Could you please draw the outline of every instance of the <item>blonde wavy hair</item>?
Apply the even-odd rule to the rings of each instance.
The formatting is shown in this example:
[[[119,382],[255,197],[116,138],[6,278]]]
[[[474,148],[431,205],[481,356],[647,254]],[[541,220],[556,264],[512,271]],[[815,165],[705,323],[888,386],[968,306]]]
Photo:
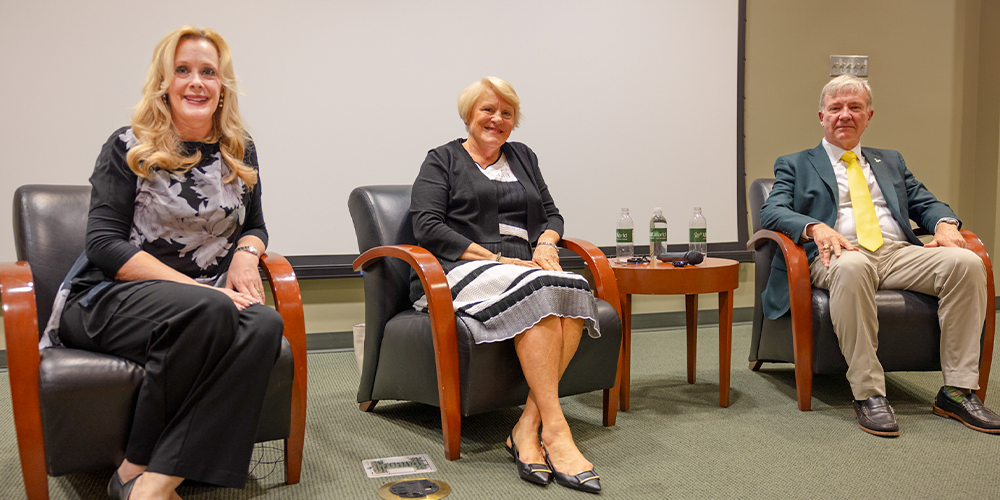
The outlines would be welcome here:
[[[170,105],[165,99],[174,77],[174,59],[178,44],[185,39],[207,40],[215,46],[219,56],[219,77],[223,88],[219,95],[223,106],[214,112],[212,134],[204,141],[211,143],[218,142],[222,158],[231,168],[231,174],[223,180],[230,183],[238,176],[251,189],[257,182],[257,171],[243,163],[248,139],[238,107],[238,94],[230,49],[222,37],[212,29],[184,26],[167,35],[156,45],[143,89],[143,95],[132,116],[131,129],[139,142],[128,151],[126,158],[129,167],[138,176],[148,179],[152,168],[182,173],[196,165],[201,159],[201,153],[197,151],[189,156],[184,156],[181,141],[173,125]]]

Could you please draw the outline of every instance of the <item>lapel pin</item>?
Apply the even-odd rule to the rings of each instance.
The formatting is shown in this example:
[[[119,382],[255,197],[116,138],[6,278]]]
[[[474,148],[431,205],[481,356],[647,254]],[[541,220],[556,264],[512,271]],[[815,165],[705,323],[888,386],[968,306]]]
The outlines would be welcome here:
[[[881,159],[876,157],[875,159],[874,157],[874,161],[876,162],[880,162],[882,161]]]

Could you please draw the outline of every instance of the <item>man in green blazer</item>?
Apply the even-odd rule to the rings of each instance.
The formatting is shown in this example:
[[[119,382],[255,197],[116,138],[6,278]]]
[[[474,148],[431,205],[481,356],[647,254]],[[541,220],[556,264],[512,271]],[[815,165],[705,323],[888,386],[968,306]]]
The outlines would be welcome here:
[[[898,151],[860,147],[861,136],[874,115],[871,88],[866,81],[847,75],[833,79],[821,91],[819,117],[825,137],[818,147],[778,158],[774,166],[775,182],[760,215],[763,228],[781,232],[804,246],[809,259],[812,286],[829,290],[831,319],[849,368],[847,375],[854,397],[854,410],[862,430],[880,436],[899,436],[899,427],[886,397],[884,373],[876,355],[878,324],[873,293],[879,288],[911,290],[939,297],[939,316],[942,332],[941,361],[944,383],[932,407],[935,414],[961,420],[966,426],[983,432],[1000,433],[1000,417],[985,407],[972,391],[978,389],[980,338],[987,308],[985,269],[981,259],[967,248],[958,230],[961,224],[954,212],[915,179]],[[787,272],[782,254],[775,255],[771,275],[762,296],[765,315],[774,320],[789,312]],[[923,246],[909,226],[911,219],[935,234],[931,242]]]

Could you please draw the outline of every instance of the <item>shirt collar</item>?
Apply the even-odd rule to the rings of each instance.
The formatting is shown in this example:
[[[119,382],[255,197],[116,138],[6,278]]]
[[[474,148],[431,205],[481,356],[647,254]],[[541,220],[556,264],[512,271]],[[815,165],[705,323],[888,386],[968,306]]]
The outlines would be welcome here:
[[[827,141],[825,136],[822,141],[822,144],[828,155],[831,161],[831,164],[837,164],[846,150]],[[860,142],[850,151],[853,151],[859,160],[859,164],[863,165],[866,163],[861,153],[861,147]]]

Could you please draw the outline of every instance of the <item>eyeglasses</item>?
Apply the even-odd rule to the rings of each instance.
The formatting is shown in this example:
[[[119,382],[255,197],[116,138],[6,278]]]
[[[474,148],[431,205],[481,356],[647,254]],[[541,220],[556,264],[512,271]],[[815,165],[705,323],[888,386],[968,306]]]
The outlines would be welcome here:
[[[632,257],[627,259],[627,262],[631,264],[640,264],[649,263],[650,261],[648,256],[642,256],[640,257]]]

